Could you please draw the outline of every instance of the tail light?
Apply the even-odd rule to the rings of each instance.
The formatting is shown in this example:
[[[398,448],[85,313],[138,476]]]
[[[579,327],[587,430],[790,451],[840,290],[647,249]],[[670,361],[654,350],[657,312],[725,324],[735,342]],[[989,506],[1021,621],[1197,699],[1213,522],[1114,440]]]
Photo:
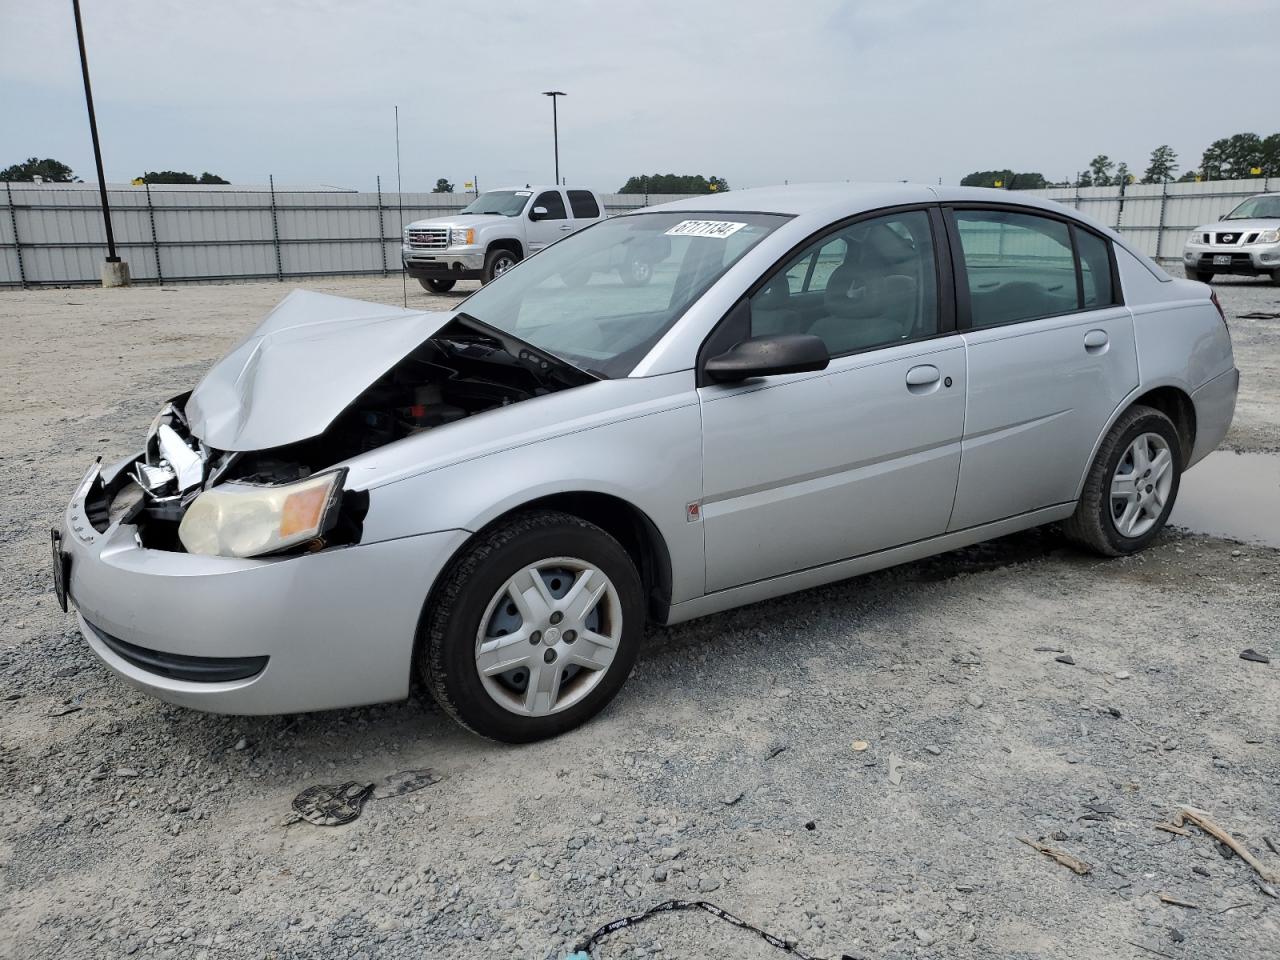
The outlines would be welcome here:
[[[1211,301],[1219,314],[1224,324],[1227,325],[1225,314],[1215,290],[1211,292]]]

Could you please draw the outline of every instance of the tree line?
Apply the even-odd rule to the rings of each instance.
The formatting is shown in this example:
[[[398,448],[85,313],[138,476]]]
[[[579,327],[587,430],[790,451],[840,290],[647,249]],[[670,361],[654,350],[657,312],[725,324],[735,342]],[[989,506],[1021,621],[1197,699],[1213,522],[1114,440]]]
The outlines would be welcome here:
[[[0,170],[0,181],[23,182],[37,182],[64,183],[83,182],[68,165],[54,159],[34,157]],[[217,184],[228,185],[229,181],[207,171],[198,176],[185,172],[167,170],[156,172],[146,172],[133,180],[133,185],[152,184]]]
[[[1064,187],[1115,186],[1137,182],[1147,184],[1242,179],[1254,177],[1280,177],[1280,132],[1263,137],[1253,133],[1238,133],[1215,141],[1203,151],[1199,165],[1179,174],[1178,154],[1166,143],[1152,150],[1145,169],[1140,177],[1131,171],[1127,163],[1114,161],[1106,154],[1098,154],[1074,180],[1051,182],[1038,172],[1016,172],[1010,169],[977,171],[961,179],[961,186],[1001,187],[1007,189],[1040,189],[1056,186]]]

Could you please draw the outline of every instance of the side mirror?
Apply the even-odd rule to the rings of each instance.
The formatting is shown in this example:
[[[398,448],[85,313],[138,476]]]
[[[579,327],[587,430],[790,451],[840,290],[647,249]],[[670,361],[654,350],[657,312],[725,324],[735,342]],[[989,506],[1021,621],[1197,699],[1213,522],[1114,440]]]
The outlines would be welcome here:
[[[530,212],[529,219],[534,221],[542,219],[546,217],[548,213],[547,207],[542,206],[534,206]]]
[[[736,382],[752,378],[823,370],[829,365],[830,356],[824,341],[812,334],[786,334],[754,337],[740,342],[725,352],[706,361],[705,372],[710,379],[723,383]]]

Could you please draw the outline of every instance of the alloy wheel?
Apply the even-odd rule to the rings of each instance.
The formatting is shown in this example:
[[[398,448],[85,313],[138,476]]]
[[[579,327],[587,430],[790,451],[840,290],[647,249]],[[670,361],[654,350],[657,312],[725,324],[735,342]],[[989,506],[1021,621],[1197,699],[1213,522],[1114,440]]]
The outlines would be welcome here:
[[[1169,497],[1174,479],[1173,454],[1167,441],[1158,433],[1148,432],[1137,436],[1126,449],[1117,466],[1111,482],[1110,498],[1112,523],[1121,536],[1135,538],[1143,536],[1159,521]]]

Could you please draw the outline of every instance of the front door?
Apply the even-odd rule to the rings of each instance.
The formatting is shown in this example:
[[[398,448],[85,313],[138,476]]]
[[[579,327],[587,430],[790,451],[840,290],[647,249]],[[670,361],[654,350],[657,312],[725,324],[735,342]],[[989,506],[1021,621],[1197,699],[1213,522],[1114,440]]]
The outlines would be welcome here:
[[[958,530],[1074,500],[1096,443],[1116,408],[1139,383],[1132,317],[1116,289],[1108,240],[1064,219],[997,209],[956,209],[952,223],[961,250],[956,259],[962,305],[961,325],[968,352],[968,401],[959,484],[950,529]]]
[[[538,194],[528,208],[526,227],[526,236],[529,247],[528,253],[532,254],[558,240],[573,230],[562,192],[558,190],[547,190]],[[547,213],[534,220],[534,208],[545,208]]]
[[[939,535],[945,531],[956,488],[965,403],[965,348],[960,335],[946,331],[950,317],[949,276],[935,251],[933,221],[928,210],[916,209],[865,219],[828,233],[787,263],[751,299],[751,334],[810,333],[823,338],[834,358],[826,371],[699,387],[704,436],[704,494],[701,511],[706,546],[707,590],[715,591]]]

